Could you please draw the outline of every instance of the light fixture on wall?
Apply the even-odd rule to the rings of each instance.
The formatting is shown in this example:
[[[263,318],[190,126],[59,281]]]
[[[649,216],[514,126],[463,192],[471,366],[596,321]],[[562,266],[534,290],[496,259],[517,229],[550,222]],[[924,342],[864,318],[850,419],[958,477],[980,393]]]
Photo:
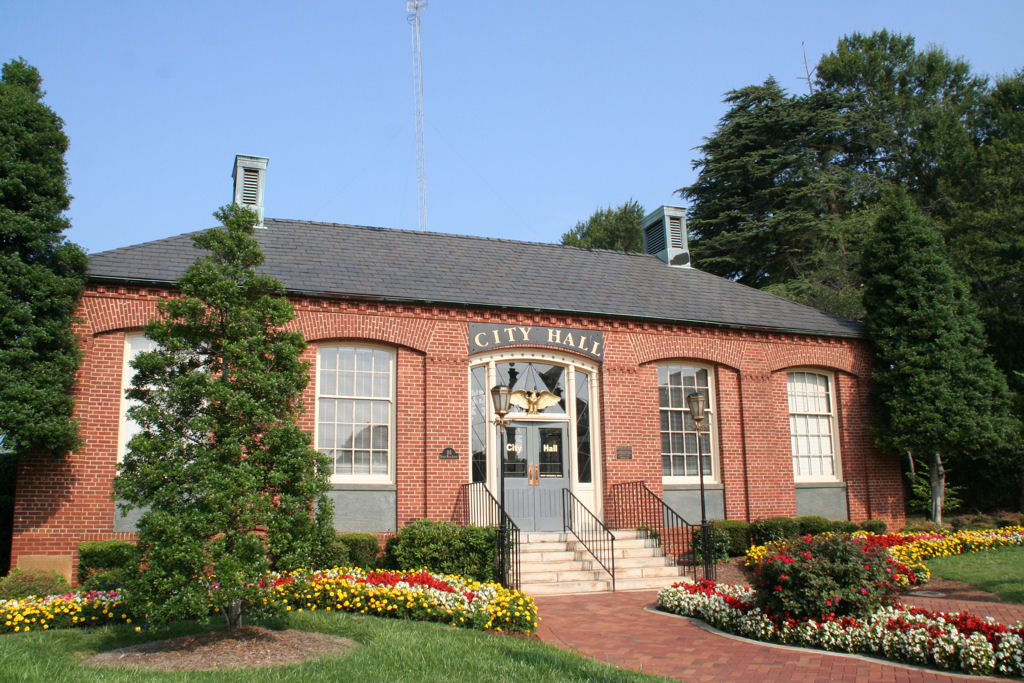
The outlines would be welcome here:
[[[712,553],[711,530],[706,513],[703,458],[701,439],[702,426],[706,418],[707,397],[703,393],[694,392],[687,395],[686,399],[691,418],[696,425],[697,439],[697,448],[701,512],[701,537],[700,541],[702,554],[704,579],[715,580],[715,562]]]

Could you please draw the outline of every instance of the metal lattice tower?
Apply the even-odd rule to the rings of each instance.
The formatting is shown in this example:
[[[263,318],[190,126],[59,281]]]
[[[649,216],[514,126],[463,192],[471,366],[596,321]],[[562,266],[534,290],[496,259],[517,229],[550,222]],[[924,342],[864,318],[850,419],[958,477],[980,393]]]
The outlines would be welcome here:
[[[411,26],[414,67],[414,84],[416,128],[419,219],[419,228],[425,231],[427,227],[426,207],[425,157],[424,148],[422,63],[420,37],[420,10],[427,8],[427,0],[406,0],[407,18]]]

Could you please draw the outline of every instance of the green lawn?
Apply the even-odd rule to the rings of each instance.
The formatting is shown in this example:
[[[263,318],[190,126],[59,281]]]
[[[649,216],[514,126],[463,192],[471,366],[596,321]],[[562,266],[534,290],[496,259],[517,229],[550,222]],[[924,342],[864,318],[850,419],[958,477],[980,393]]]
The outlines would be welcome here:
[[[967,583],[1000,596],[1007,601],[1024,605],[1024,546],[1008,546],[994,550],[948,557],[929,559],[926,563],[933,575],[947,579]]]
[[[615,669],[535,641],[432,624],[347,614],[318,612],[290,614],[281,626],[348,637],[360,643],[360,647],[341,655],[287,667],[208,672],[162,673],[92,668],[79,665],[80,660],[94,653],[144,641],[172,637],[202,630],[198,625],[186,623],[148,633],[135,633],[130,626],[110,626],[93,629],[73,629],[0,635],[0,681],[133,681],[243,681],[250,683],[261,681],[473,681],[651,681],[660,679]]]

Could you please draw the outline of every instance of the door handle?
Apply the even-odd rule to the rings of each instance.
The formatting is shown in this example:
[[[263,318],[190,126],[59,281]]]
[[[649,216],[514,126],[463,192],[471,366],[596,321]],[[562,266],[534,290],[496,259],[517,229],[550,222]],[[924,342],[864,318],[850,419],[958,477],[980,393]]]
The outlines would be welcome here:
[[[529,486],[539,486],[539,466],[535,465],[531,465],[528,469],[529,479]]]

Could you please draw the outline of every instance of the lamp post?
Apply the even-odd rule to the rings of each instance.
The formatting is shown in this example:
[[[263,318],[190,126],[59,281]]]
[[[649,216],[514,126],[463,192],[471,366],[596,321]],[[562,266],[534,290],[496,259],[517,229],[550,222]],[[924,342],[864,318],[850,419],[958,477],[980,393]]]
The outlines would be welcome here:
[[[706,418],[706,411],[707,397],[698,391],[689,394],[686,398],[691,417],[696,425],[698,465],[701,509],[701,544],[704,578],[715,580],[715,565],[711,550],[711,540],[710,525],[707,519],[705,496],[703,458],[701,440],[701,432],[703,423]]]
[[[508,584],[506,553],[507,514],[504,506],[505,500],[505,470],[504,463],[506,456],[506,428],[508,424],[507,415],[510,409],[511,390],[509,386],[503,385],[497,385],[491,388],[492,403],[495,415],[495,422],[499,429],[499,454],[498,463],[500,482],[499,504],[498,545],[497,559],[498,563],[498,573],[504,586]]]

